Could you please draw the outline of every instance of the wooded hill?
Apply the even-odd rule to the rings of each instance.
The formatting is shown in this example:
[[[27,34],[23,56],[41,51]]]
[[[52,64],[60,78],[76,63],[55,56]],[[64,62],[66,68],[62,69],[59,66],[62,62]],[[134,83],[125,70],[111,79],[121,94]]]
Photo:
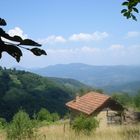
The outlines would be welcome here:
[[[14,69],[6,69],[0,68],[0,117],[3,117],[7,119],[7,120],[11,120],[12,116],[21,108],[25,110],[30,116],[34,116],[32,115],[37,112],[42,108],[46,108],[51,112],[56,112],[60,114],[60,115],[64,115],[66,112],[65,103],[73,98],[77,92],[83,92],[88,90],[92,88],[75,80],[69,79],[49,78],[43,77],[29,72],[21,71]]]

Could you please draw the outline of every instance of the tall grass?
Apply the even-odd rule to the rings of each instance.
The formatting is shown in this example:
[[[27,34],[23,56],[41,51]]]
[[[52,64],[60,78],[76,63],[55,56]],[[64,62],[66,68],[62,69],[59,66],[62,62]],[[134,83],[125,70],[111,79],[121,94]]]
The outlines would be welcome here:
[[[101,126],[98,128],[97,129],[95,133],[90,133],[92,134],[88,136],[81,133],[78,135],[71,129],[68,122],[63,123],[51,124],[52,125],[44,126],[40,128],[39,129],[37,137],[32,139],[33,140],[140,140],[140,125],[117,125],[111,126],[113,125],[107,126]],[[0,140],[6,140],[6,136],[4,131],[0,131]]]
[[[83,134],[78,134],[80,135],[75,134],[73,130],[70,128],[68,124],[62,124],[60,125],[54,125],[47,127],[42,127],[40,130],[40,132],[41,136],[39,140],[48,140],[46,139],[53,140],[94,140],[92,139],[97,140],[140,140],[140,125],[134,125],[120,126],[122,125],[114,126],[107,126],[103,127],[103,126],[98,128],[96,132],[91,134],[92,135],[87,136]]]

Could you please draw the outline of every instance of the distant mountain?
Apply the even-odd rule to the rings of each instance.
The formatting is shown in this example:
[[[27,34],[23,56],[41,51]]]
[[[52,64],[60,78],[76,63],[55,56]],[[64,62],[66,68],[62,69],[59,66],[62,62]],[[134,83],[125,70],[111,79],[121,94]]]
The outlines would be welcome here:
[[[81,82],[89,85],[96,88],[101,88],[109,92],[120,91],[124,91],[123,87],[125,87],[128,83],[130,88],[131,89],[134,89],[135,92],[136,90],[134,88],[134,84],[129,84],[131,83],[139,81],[140,81],[140,66],[129,66],[125,65],[111,66],[99,66],[89,65],[78,63],[74,63],[70,64],[60,64],[46,67],[46,68],[37,69],[32,71],[33,72],[43,76],[57,77],[66,78],[70,78],[78,80]],[[137,84],[137,85],[140,90],[140,86],[139,82]],[[132,90],[129,90],[129,91],[133,91]]]
[[[106,86],[102,88],[108,93],[110,93],[115,92],[113,93],[117,92],[115,93],[120,92],[122,92],[132,94],[130,95],[137,93],[139,90],[140,92],[140,81],[136,81],[132,82],[129,82],[124,84],[120,84],[111,86]]]
[[[31,116],[42,108],[44,107],[48,109],[51,112],[57,112],[61,115],[65,114],[67,110],[65,106],[65,103],[75,97],[76,93],[82,93],[82,91],[86,91],[91,88],[90,87],[75,80],[69,79],[63,79],[47,77],[43,77],[29,72],[21,71],[14,69],[4,69],[0,67],[0,117],[3,117],[7,119],[7,120],[11,120],[12,116],[21,108],[25,110]]]

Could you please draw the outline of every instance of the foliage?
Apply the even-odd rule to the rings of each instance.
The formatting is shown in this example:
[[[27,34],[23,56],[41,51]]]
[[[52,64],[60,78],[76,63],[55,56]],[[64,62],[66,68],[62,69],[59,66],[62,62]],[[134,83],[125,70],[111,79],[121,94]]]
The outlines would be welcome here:
[[[140,91],[138,91],[136,95],[133,95],[133,96],[126,93],[116,93],[112,94],[112,98],[116,100],[123,105],[127,107],[131,107],[136,109],[140,109]]]
[[[6,69],[0,68],[0,117],[6,118],[7,121],[10,121],[15,113],[21,108],[25,110],[29,115],[31,117],[32,117],[34,113],[38,112],[41,108],[46,108],[50,113],[55,112],[62,116],[67,112],[67,110],[65,106],[65,103],[73,98],[75,91],[71,92],[68,88],[64,87],[60,84],[58,84],[48,78],[43,77],[39,76],[38,75],[23,71],[18,71],[14,69]]]
[[[99,93],[104,94],[104,93],[103,89],[94,89],[96,90],[94,91]]]
[[[134,102],[136,107],[139,109],[140,109],[140,91],[139,91],[134,98]]]
[[[37,120],[41,121],[54,122],[59,120],[60,118],[61,117],[57,114],[59,113],[54,112],[56,113],[51,113],[45,108],[41,108],[41,109],[37,114]]]
[[[2,52],[6,52],[10,55],[15,58],[18,63],[20,61],[20,57],[23,55],[21,49],[25,49],[33,53],[34,55],[39,56],[43,55],[47,55],[47,53],[43,50],[39,48],[36,48],[41,46],[41,45],[34,41],[30,39],[23,39],[19,36],[16,35],[14,36],[13,37],[6,33],[5,32],[2,28],[0,28],[0,59],[2,56]],[[4,19],[0,18],[0,26],[4,26],[6,25],[6,21]],[[24,47],[20,46],[22,45],[34,46],[38,46],[35,48],[31,48],[31,49]],[[7,42],[2,40],[1,37],[3,37],[9,40],[10,42]],[[18,44],[16,43],[11,42],[12,41],[18,42]]]
[[[112,98],[119,102],[121,104],[125,106],[131,106],[133,103],[133,96],[132,98],[129,94],[125,93],[114,93],[113,95],[112,93]]]
[[[14,115],[12,122],[8,125],[7,130],[7,135],[8,139],[13,140],[29,139],[34,137],[35,135],[35,131],[36,133],[35,129],[36,125],[35,127],[35,123],[33,123],[29,116],[25,111],[21,110],[19,112]]]
[[[63,86],[63,88],[69,90],[69,92],[73,94],[74,93],[75,95],[76,91],[79,95],[82,95],[88,92],[89,91],[93,90],[93,88],[82,83],[76,80],[72,79],[61,78],[51,77],[50,79],[58,85],[61,86]]]
[[[41,121],[45,121],[43,120],[50,122],[52,121],[52,117],[50,113],[47,109],[43,108],[38,112],[37,117],[37,119]]]
[[[99,121],[98,121],[93,117],[86,117],[83,115],[79,115],[81,116],[76,117],[73,123],[72,122],[72,127],[75,131],[75,132],[79,134],[81,132],[88,135],[89,134],[94,130],[94,132],[99,125]]]
[[[0,118],[0,128],[2,128],[2,129],[6,127],[7,123],[5,119],[4,118]]]
[[[120,12],[124,15],[122,16],[124,16],[128,19],[131,18],[136,21],[137,21],[137,19],[135,15],[134,16],[134,12],[137,13],[139,13],[139,10],[135,7],[139,4],[137,3],[140,3],[140,0],[128,0],[124,2],[123,1],[122,5],[127,7]]]
[[[51,114],[52,118],[53,123],[54,122],[59,120],[60,118],[59,114],[55,112],[56,113],[53,113]]]

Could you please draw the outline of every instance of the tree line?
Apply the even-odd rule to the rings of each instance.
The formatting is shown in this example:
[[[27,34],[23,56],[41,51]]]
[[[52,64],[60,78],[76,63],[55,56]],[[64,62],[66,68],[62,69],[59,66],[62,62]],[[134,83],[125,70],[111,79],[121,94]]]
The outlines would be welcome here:
[[[124,106],[128,108],[130,107],[136,109],[136,110],[140,110],[140,89],[135,95],[131,95],[127,93],[114,93],[112,94],[112,98],[116,100]]]

